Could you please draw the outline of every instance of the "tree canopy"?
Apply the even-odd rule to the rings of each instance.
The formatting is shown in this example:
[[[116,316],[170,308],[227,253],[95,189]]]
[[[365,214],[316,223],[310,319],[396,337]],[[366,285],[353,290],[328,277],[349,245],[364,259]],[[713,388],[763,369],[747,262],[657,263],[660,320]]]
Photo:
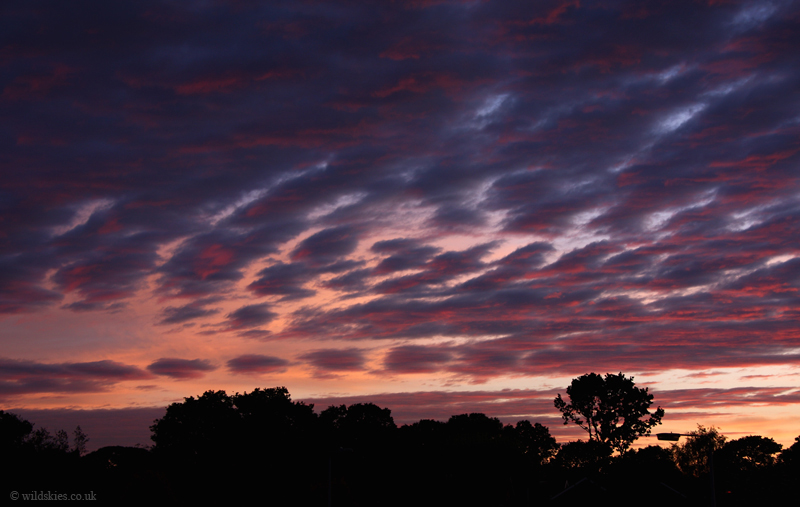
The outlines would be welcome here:
[[[774,456],[782,450],[782,445],[776,442],[771,438],[753,435],[743,437],[727,442],[720,451],[721,459],[726,461],[731,469],[740,472],[747,473],[759,469],[770,467],[775,464],[777,458]]]
[[[391,410],[387,408],[382,408],[372,403],[358,403],[348,406],[343,405],[330,407],[320,413],[320,421],[325,429],[329,432],[331,441],[338,446],[361,449],[373,447],[380,441],[386,439],[397,428],[391,415]]]
[[[792,445],[782,451],[779,457],[780,462],[786,465],[796,468],[800,469],[800,436],[798,436]]]
[[[21,448],[23,444],[33,430],[33,425],[29,422],[12,413],[6,412],[0,409],[0,449],[6,451],[12,449]]]
[[[781,445],[770,438],[751,435],[728,441],[715,427],[701,427],[671,447],[651,446],[614,455],[611,437],[603,439],[603,419],[591,412],[591,420],[577,413],[593,438],[558,444],[545,426],[522,419],[513,425],[479,412],[454,415],[444,422],[427,419],[397,427],[389,410],[368,402],[330,406],[317,415],[310,404],[292,401],[285,386],[229,395],[222,391],[210,391],[171,405],[152,427],[154,448],[105,447],[83,456],[88,438],[78,426],[74,433],[74,447],[69,447],[67,431],[49,432],[15,415],[0,410],[0,450],[12,465],[8,482],[30,491],[50,488],[64,490],[77,484],[84,491],[97,491],[100,498],[136,500],[142,503],[153,497],[166,498],[171,503],[228,503],[232,495],[246,504],[268,500],[279,505],[323,505],[328,497],[334,505],[388,505],[540,505],[556,497],[571,503],[632,504],[646,497],[651,505],[704,505],[708,497],[709,471],[713,468],[715,488],[725,505],[790,504],[795,501],[800,451],[800,437],[781,453]],[[573,409],[580,399],[582,383],[575,379],[578,388],[569,387]],[[610,406],[603,392],[595,397],[600,409]],[[219,477],[232,477],[234,482],[214,480]]]
[[[710,467],[709,460],[712,453],[722,448],[727,440],[725,436],[719,433],[718,429],[714,427],[706,428],[702,425],[698,425],[698,429],[690,433],[685,443],[673,445],[673,451],[676,463],[682,472],[697,477],[708,472]]]
[[[506,427],[512,435],[519,449],[532,461],[539,464],[542,464],[550,459],[555,455],[559,448],[555,438],[551,436],[547,427],[538,423],[532,424],[527,420],[520,420],[513,429],[513,433],[509,430],[513,427],[509,425]]]
[[[188,397],[181,403],[174,403],[168,407],[164,417],[155,421],[151,429],[156,451],[182,455],[212,458],[229,454],[238,447],[258,448],[262,450],[289,446],[293,440],[302,439],[312,428],[316,421],[313,405],[307,405],[302,402],[293,402],[285,386],[266,389],[256,389],[249,393],[229,395],[224,391],[208,391],[198,398]]]
[[[593,372],[572,380],[571,384],[566,390],[570,403],[563,400],[560,394],[554,400],[555,407],[561,412],[565,424],[573,422],[588,432],[590,439],[605,443],[621,453],[627,450],[635,439],[643,435],[649,435],[652,427],[660,423],[665,411],[660,406],[651,414],[649,410],[654,396],[649,394],[647,388],[636,388],[632,377],[629,378],[622,374],[608,374],[604,377]]]
[[[79,426],[74,430],[74,445],[70,447],[68,433],[62,429],[56,431],[54,435],[44,427],[35,429],[33,424],[15,414],[0,410],[0,451],[6,452],[23,451],[37,453],[46,453],[63,454],[72,453],[79,456],[85,453],[87,443],[89,439]]]

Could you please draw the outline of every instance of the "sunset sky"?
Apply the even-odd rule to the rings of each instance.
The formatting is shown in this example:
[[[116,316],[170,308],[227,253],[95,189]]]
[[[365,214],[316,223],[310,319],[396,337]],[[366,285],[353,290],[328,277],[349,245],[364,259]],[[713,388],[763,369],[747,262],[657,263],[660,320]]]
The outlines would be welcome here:
[[[758,433],[789,445],[800,432],[800,43],[800,2],[790,1],[301,1],[4,2],[0,15],[0,406],[50,428],[82,424],[93,445],[147,443],[148,426],[168,404],[210,389],[237,392],[286,385],[293,397],[323,409],[333,403],[373,402],[391,409],[398,424],[476,411],[510,422],[525,418],[546,424],[562,442],[582,435],[562,425],[552,400],[574,377],[590,372],[631,374],[667,412],[659,431],[688,431],[713,424],[731,438]]]

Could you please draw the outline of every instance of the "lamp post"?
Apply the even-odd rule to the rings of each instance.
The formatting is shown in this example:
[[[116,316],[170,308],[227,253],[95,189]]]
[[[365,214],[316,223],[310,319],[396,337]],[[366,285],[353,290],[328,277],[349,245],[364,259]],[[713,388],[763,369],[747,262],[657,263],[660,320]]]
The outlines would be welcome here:
[[[711,499],[711,506],[716,507],[715,483],[714,458],[715,449],[712,447],[709,452],[710,477]],[[670,441],[674,442],[679,441],[680,437],[685,436],[696,436],[691,434],[669,433],[659,433],[655,435],[659,441]]]

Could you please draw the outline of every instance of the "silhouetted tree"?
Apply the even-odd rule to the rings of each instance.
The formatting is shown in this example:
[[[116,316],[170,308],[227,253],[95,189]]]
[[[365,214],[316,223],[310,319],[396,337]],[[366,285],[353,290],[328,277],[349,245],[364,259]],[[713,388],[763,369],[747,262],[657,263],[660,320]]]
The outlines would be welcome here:
[[[782,465],[800,469],[800,436],[795,438],[795,442],[789,447],[782,451],[779,457],[779,461]]]
[[[54,433],[43,427],[34,429],[34,424],[14,414],[0,411],[0,453],[7,465],[3,472],[3,481],[19,491],[44,490],[61,490],[68,485],[77,489],[85,487],[87,477],[83,476],[79,456],[75,453],[70,452],[68,433],[60,429]]]
[[[161,454],[167,454],[186,459],[202,459],[215,457],[236,446],[235,436],[239,435],[241,417],[234,408],[232,399],[223,391],[208,391],[196,399],[192,397],[185,398],[183,403],[174,403],[169,406],[164,417],[156,420],[150,428],[152,432],[151,438],[155,444],[154,451]]]
[[[29,422],[12,413],[7,412],[0,410],[0,450],[7,451],[14,449],[20,449],[33,430],[33,425]]]
[[[783,445],[776,443],[773,439],[755,435],[751,435],[727,442],[718,452],[719,460],[724,463],[726,468],[731,471],[747,473],[775,465],[776,460],[775,455],[781,451]]]
[[[166,414],[151,425],[154,458],[172,484],[181,485],[181,503],[226,501],[225,490],[219,489],[212,494],[204,489],[209,478],[227,475],[237,478],[236,498],[248,500],[263,500],[264,491],[268,491],[269,499],[276,504],[289,504],[291,495],[299,488],[316,484],[317,501],[322,490],[323,472],[322,451],[318,435],[317,418],[312,406],[292,401],[285,386],[266,389],[256,389],[249,393],[229,395],[222,391],[208,391],[198,398],[188,397],[181,403],[173,403],[166,409]]]
[[[609,463],[609,459],[613,451],[611,446],[606,442],[598,440],[591,440],[587,441],[580,440],[573,442],[569,442],[561,445],[555,457],[554,462],[556,465],[564,468],[576,468],[585,469],[588,471],[596,471],[604,465]]]
[[[409,425],[405,425],[399,429],[406,446],[412,446],[416,448],[415,452],[429,451],[436,452],[444,445],[444,438],[446,427],[446,423],[430,419],[424,419]]]
[[[16,451],[28,453],[53,455],[64,455],[70,451],[69,438],[68,433],[63,430],[58,430],[53,434],[45,427],[34,429],[34,425],[28,421],[14,414],[0,410],[0,450],[7,452]]]
[[[797,489],[797,478],[800,477],[800,436],[798,436],[792,445],[782,451],[778,458],[777,474],[780,484],[778,488],[780,492],[782,492],[788,497],[796,501]],[[792,502],[786,502],[787,505]]]
[[[725,436],[719,433],[716,427],[706,428],[698,424],[698,430],[689,433],[690,435],[683,444],[673,444],[672,449],[675,461],[678,466],[683,473],[697,477],[708,472],[710,467],[710,461],[711,453],[721,449],[726,440]]]
[[[75,429],[73,433],[73,451],[80,456],[82,456],[86,453],[87,449],[87,444],[89,440],[88,436],[84,433],[79,424]]]
[[[236,394],[231,398],[235,408],[242,420],[242,431],[247,435],[251,445],[255,444],[264,447],[278,448],[297,445],[300,440],[307,439],[310,433],[316,430],[317,417],[313,410],[313,405],[307,405],[302,402],[293,402],[289,393],[285,386],[265,389],[258,388],[249,393]]]
[[[293,402],[286,386],[266,389],[255,388],[251,393],[236,394],[231,398],[237,410],[243,419],[256,421],[260,425],[276,426],[287,429],[306,426],[316,419],[313,410],[313,405],[307,405],[302,402]]]
[[[640,436],[650,434],[650,429],[661,422],[665,410],[659,407],[652,415],[648,409],[652,405],[653,395],[648,394],[648,388],[636,388],[632,378],[628,378],[621,374],[606,374],[605,378],[595,373],[589,373],[573,380],[566,391],[571,403],[564,402],[560,394],[554,399],[554,405],[562,414],[565,424],[573,422],[588,432],[590,439],[609,444],[613,449],[623,452],[628,449],[634,440]]]
[[[532,424],[526,420],[517,421],[515,428],[508,424],[507,428],[514,430],[509,432],[513,437],[516,446],[529,462],[537,465],[541,465],[548,461],[557,453],[559,446],[554,437],[551,436],[548,428],[538,423]]]
[[[358,403],[348,407],[346,415],[344,419],[344,427],[352,426],[360,431],[373,432],[380,432],[391,431],[397,428],[391,415],[391,410],[387,408],[382,408],[372,403]]]
[[[397,428],[391,415],[391,409],[383,408],[371,403],[359,403],[346,407],[345,405],[331,406],[320,414],[320,422],[326,428],[332,444],[337,447],[355,447],[362,448],[375,446],[379,441],[387,439]]]
[[[45,428],[39,428],[30,433],[26,440],[25,444],[30,447],[33,451],[40,453],[66,453],[69,449],[69,443],[68,434],[63,430],[58,430],[54,436]]]
[[[265,389],[258,388],[249,393],[228,395],[223,391],[208,391],[198,398],[188,397],[181,403],[174,403],[168,407],[164,417],[155,421],[151,428],[155,451],[185,457],[209,458],[241,453],[249,449],[254,451],[283,450],[302,441],[315,429],[316,417],[312,405],[292,401],[287,389],[283,387]]]
[[[338,406],[333,405],[322,411],[319,417],[322,424],[327,427],[334,430],[340,430],[347,414],[347,406],[343,404]]]
[[[459,442],[485,445],[492,440],[500,437],[503,426],[499,419],[495,418],[489,417],[482,413],[471,413],[451,416],[447,423],[447,430],[449,434]]]
[[[689,504],[687,496],[693,494],[693,480],[683,475],[674,463],[671,450],[654,444],[638,449],[630,449],[625,453],[612,458],[610,464],[603,469],[602,483],[616,501],[616,505],[635,505],[643,498],[648,498],[648,507],[683,505]]]
[[[673,455],[670,449],[655,445],[650,445],[628,453],[619,460],[622,462],[627,462],[633,467],[637,468],[640,473],[651,475],[664,475],[672,473],[678,473],[677,467],[673,459]]]
[[[59,451],[64,452],[69,452],[69,438],[68,434],[65,430],[61,429],[56,432],[54,439],[54,448]]]
[[[774,466],[776,461],[775,456],[783,447],[770,438],[751,435],[727,442],[714,454],[715,483],[719,485],[718,490],[726,497],[724,503],[743,505],[756,505],[762,502],[771,503],[770,499],[777,500],[775,493],[779,487],[780,480]]]

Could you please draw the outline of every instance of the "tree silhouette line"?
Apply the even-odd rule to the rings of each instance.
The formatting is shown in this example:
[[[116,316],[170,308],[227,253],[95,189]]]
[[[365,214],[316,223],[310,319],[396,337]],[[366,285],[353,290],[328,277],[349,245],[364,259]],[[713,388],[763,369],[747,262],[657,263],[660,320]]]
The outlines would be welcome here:
[[[621,502],[646,500],[651,505],[709,505],[711,494],[708,486],[713,467],[717,505],[749,505],[755,501],[793,499],[800,465],[800,435],[787,450],[769,438],[753,435],[729,441],[715,428],[698,427],[685,441],[666,448],[652,445],[634,450],[631,444],[659,424],[665,413],[660,407],[650,413],[653,396],[622,374],[602,376],[591,373],[575,379],[567,390],[568,402],[559,395],[553,402],[567,424],[576,424],[588,432],[588,439],[559,444],[544,425],[523,420],[511,425],[481,413],[453,415],[446,421],[424,420],[397,427],[389,410],[371,403],[331,406],[317,414],[312,405],[294,401],[285,387],[258,389],[240,394],[214,390],[170,405],[151,427],[153,445],[149,448],[107,447],[85,454],[88,437],[77,427],[71,442],[64,430],[52,434],[12,414],[0,411],[0,445],[6,461],[18,464],[5,480],[11,490],[95,491],[100,502],[167,500],[177,502],[256,502],[269,505],[536,505],[566,502]]]

